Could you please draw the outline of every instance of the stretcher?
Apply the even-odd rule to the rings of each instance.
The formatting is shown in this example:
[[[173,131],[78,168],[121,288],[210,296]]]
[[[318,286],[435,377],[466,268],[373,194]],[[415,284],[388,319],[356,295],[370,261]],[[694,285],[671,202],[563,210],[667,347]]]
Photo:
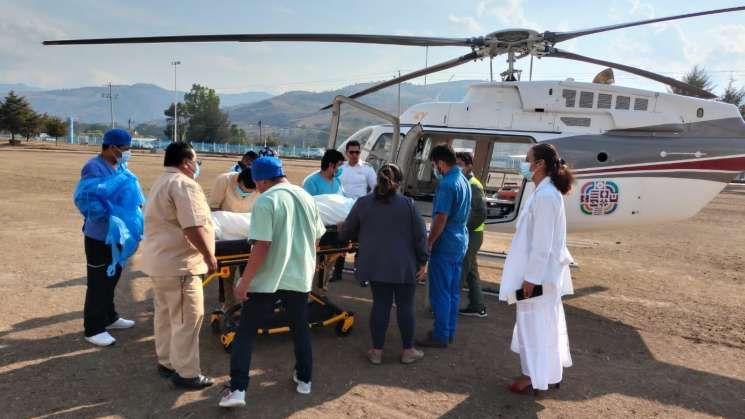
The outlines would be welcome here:
[[[338,258],[357,251],[358,243],[339,241],[336,226],[327,226],[327,231],[321,239],[317,249],[317,258],[313,286],[308,299],[309,328],[334,327],[336,334],[344,338],[350,333],[354,325],[354,313],[343,309],[332,302],[327,295],[328,285],[335,262]],[[224,240],[216,242],[216,258],[218,262],[218,270],[203,280],[204,287],[218,279],[218,294],[221,307],[213,311],[210,317],[210,327],[217,334],[226,352],[230,352],[238,326],[242,304],[238,303],[225,309],[225,292],[233,292],[225,288],[225,280],[230,278],[236,268],[241,273],[250,258],[252,242],[246,240]],[[269,335],[290,332],[282,303],[278,299],[273,314],[266,324],[258,330],[258,334]]]

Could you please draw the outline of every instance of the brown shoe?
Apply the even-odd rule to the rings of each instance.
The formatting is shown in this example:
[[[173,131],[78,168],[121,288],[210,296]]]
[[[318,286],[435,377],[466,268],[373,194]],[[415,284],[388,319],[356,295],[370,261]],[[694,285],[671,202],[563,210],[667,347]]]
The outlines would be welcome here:
[[[429,335],[426,339],[416,340],[415,344],[420,347],[443,348],[447,348],[449,344],[445,341],[441,341],[433,338]]]
[[[404,350],[401,359],[401,363],[406,364],[411,364],[419,360],[423,359],[425,353],[415,348],[412,348],[408,350]]]

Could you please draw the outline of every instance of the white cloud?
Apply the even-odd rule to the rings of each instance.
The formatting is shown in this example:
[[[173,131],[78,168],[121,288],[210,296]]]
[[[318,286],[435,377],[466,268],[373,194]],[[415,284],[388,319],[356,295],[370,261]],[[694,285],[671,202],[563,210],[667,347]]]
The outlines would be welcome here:
[[[471,33],[483,34],[485,32],[484,29],[478,21],[472,17],[466,17],[450,15],[448,17],[448,21],[453,24],[464,28]]]
[[[507,28],[523,28],[539,30],[540,26],[537,23],[526,16],[523,0],[481,0],[477,6],[477,13],[479,17],[487,16],[494,17]]]
[[[709,32],[718,40],[716,47],[722,52],[730,53],[745,54],[745,25],[737,24],[729,24],[725,25],[721,25]]]

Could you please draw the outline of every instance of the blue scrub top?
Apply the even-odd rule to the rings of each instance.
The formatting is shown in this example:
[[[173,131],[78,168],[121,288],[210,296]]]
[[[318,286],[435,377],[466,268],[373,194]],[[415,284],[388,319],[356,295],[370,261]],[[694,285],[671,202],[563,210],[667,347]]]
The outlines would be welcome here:
[[[340,179],[334,176],[330,182],[325,178],[320,175],[320,172],[316,172],[305,180],[303,187],[311,196],[326,194],[342,194],[342,185]]]
[[[100,177],[107,177],[116,173],[115,169],[99,155],[89,160],[83,167],[81,171],[81,179],[84,179]],[[84,220],[84,224],[83,231],[85,236],[101,241],[105,241],[109,226],[108,219],[104,219],[102,220]]]
[[[443,231],[434,244],[432,250],[432,254],[439,254],[449,256],[464,257],[468,244],[468,232],[466,226],[470,210],[471,190],[467,180],[458,166],[454,166],[438,183],[433,202],[433,220],[436,214],[448,214],[447,222]]]

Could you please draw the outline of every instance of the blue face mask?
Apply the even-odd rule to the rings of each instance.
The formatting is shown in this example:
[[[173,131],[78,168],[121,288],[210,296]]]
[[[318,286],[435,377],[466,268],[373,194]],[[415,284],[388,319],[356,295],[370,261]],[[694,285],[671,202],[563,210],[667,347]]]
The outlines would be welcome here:
[[[336,171],[334,174],[335,179],[336,178],[339,178],[341,175],[343,171],[343,168],[340,166]]]
[[[193,178],[196,179],[198,178],[201,172],[201,165],[197,163],[195,163],[196,167],[193,176]]]
[[[434,176],[437,180],[441,180],[443,177],[442,173],[439,170],[436,166],[435,166],[433,170],[433,174]]]
[[[247,197],[253,194],[253,192],[246,192],[241,189],[240,185],[237,185],[235,190],[238,195],[243,198]]]
[[[530,163],[528,162],[520,162],[520,171],[523,177],[528,181],[532,181],[533,176],[534,174],[530,169]]]

